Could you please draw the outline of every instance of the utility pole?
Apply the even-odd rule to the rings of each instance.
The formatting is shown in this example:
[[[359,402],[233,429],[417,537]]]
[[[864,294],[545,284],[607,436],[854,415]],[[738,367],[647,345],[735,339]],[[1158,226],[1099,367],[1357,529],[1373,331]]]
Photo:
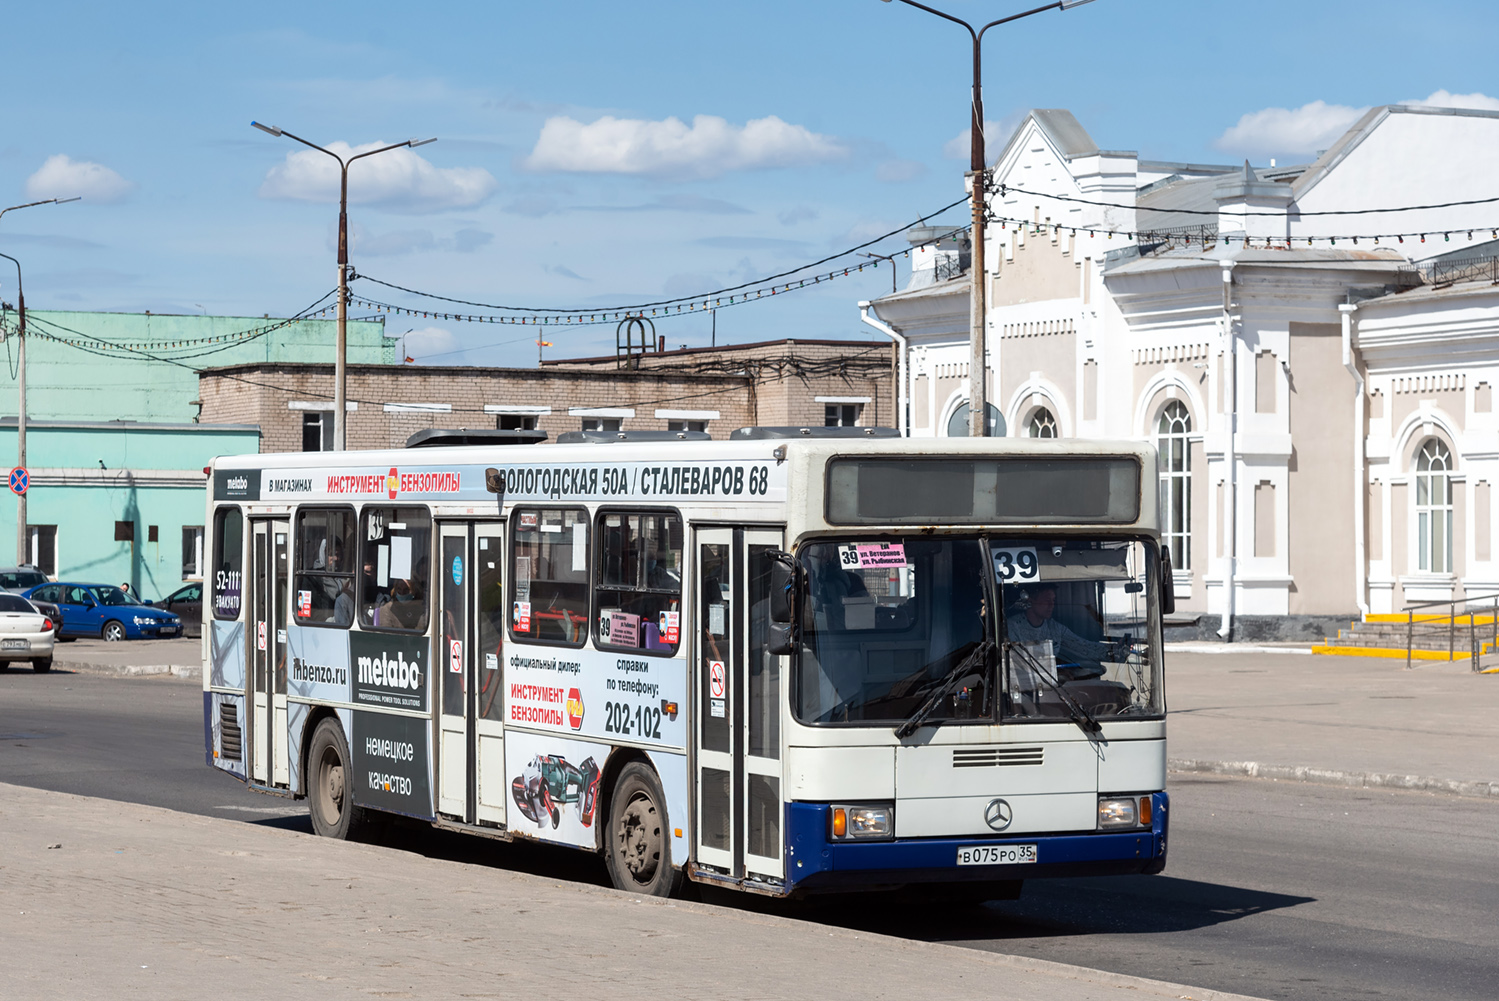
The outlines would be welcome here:
[[[25,345],[26,319],[21,268],[19,261],[9,255],[0,252],[0,256],[16,265],[18,284],[17,292],[18,304],[18,413],[17,436],[17,466],[23,469],[27,467],[26,433],[28,420],[27,409]],[[27,500],[29,482],[26,490],[17,494],[17,566],[27,565],[30,555]],[[81,200],[81,195],[64,199],[47,199],[6,208],[0,211],[0,218],[9,211],[49,204],[62,204]]]
[[[397,148],[413,148],[436,141],[434,137],[421,140],[413,139],[360,153],[346,159],[329,150],[279,128],[253,121],[251,126],[277,137],[286,137],[333,157],[339,163],[341,172],[338,238],[338,299],[335,374],[334,449],[346,450],[347,372],[347,319],[349,266],[347,224],[347,186],[348,170],[353,161]]]
[[[969,32],[972,42],[972,77],[970,167],[968,178],[971,193],[972,221],[970,328],[970,436],[981,437],[988,436],[986,304],[984,250],[986,213],[986,180],[984,123],[981,78],[981,44],[983,36],[990,28],[1052,9],[1066,10],[1091,0],[1061,0],[990,22],[977,29],[964,20],[913,0],[901,0],[901,2],[962,26]]]

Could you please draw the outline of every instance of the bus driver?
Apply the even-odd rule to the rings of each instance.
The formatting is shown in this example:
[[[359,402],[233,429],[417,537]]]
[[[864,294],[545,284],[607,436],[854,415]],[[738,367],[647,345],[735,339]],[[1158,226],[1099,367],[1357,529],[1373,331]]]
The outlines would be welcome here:
[[[1029,592],[1029,601],[1022,608],[1013,610],[1007,617],[1007,633],[1011,641],[1023,643],[1051,642],[1053,651],[1058,661],[1065,660],[1069,663],[1058,665],[1057,674],[1060,681],[1085,680],[1102,676],[1106,672],[1100,661],[1115,659],[1112,644],[1085,639],[1053,618],[1057,599],[1057,588],[1052,585],[1043,585]]]

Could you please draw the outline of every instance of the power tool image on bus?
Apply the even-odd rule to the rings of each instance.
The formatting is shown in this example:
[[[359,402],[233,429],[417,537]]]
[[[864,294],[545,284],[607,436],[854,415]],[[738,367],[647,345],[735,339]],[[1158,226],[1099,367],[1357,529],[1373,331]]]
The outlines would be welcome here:
[[[520,775],[512,780],[513,798],[523,815],[540,827],[548,817],[554,830],[560,825],[561,805],[576,804],[583,827],[590,827],[594,818],[600,775],[600,771],[593,756],[586,758],[580,767],[569,763],[563,756],[535,755]]]

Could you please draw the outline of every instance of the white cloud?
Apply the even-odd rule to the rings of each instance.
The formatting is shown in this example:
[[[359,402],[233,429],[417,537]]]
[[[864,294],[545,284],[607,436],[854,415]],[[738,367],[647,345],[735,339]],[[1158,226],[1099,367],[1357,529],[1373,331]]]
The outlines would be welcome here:
[[[1480,92],[1468,94],[1453,94],[1444,89],[1439,89],[1423,100],[1415,100],[1400,102],[1409,105],[1414,105],[1485,110],[1494,111],[1499,110],[1499,98],[1491,97]]]
[[[439,168],[408,148],[397,148],[358,162],[349,170],[349,196],[350,202],[382,205],[400,211],[420,212],[473,207],[484,201],[498,187],[495,178],[484,168],[470,167]],[[289,152],[284,162],[270,169],[258,193],[264,198],[336,203],[339,193],[339,167],[332,157],[312,149]],[[389,145],[377,142],[356,147],[338,141],[326,147],[346,160],[349,156]]]
[[[405,355],[414,359],[418,364],[428,359],[438,360],[438,356],[450,355],[460,349],[455,335],[446,328],[432,326],[409,331],[403,335],[401,341]],[[439,364],[448,363],[439,360]]]
[[[751,120],[742,126],[733,125],[719,116],[697,115],[690,126],[673,116],[662,121],[623,119],[606,116],[586,125],[569,117],[552,117],[545,122],[535,147],[522,164],[530,170],[649,175],[698,178],[716,177],[730,171],[808,165],[846,157],[847,149],[835,139],[786,122],[775,116]]]
[[[121,201],[135,189],[136,185],[108,167],[90,161],[75,161],[63,153],[48,158],[40,168],[28,178],[25,189],[27,197],[35,199],[82,197],[90,202],[105,203]]]
[[[820,216],[816,208],[805,205],[798,205],[787,209],[778,214],[777,218],[783,225],[790,226],[800,222],[814,220]]]
[[[1226,130],[1213,144],[1216,149],[1253,156],[1263,156],[1273,154],[1314,154],[1329,147],[1369,109],[1328,104],[1320,99],[1295,109],[1269,108],[1243,115],[1236,125]]]
[[[883,162],[878,165],[875,172],[876,179],[883,182],[892,183],[900,183],[917,179],[927,174],[927,167],[918,161],[903,159],[891,159]]]
[[[1312,155],[1328,148],[1369,110],[1369,106],[1355,107],[1332,104],[1317,99],[1296,109],[1269,108],[1243,115],[1237,124],[1224,131],[1213,144],[1216,149],[1251,156],[1265,156],[1279,153]],[[1442,88],[1426,98],[1399,102],[1408,105],[1499,110],[1499,99],[1482,93],[1454,94]]]

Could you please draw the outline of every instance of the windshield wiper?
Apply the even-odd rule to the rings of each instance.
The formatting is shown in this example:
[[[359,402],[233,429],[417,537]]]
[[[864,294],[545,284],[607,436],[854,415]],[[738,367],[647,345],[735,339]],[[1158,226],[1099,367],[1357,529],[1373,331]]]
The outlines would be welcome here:
[[[949,694],[956,682],[982,661],[994,647],[993,640],[984,640],[972,651],[944,675],[933,692],[908,719],[893,730],[896,738],[904,739],[920,727],[945,696]]]
[[[1101,733],[1101,724],[1068,693],[1064,691],[1059,682],[1052,680],[1039,660],[1019,643],[1007,643],[1012,655],[1018,653],[1028,662],[1031,672],[1055,692],[1068,710],[1070,718],[1086,733],[1091,735]]]

